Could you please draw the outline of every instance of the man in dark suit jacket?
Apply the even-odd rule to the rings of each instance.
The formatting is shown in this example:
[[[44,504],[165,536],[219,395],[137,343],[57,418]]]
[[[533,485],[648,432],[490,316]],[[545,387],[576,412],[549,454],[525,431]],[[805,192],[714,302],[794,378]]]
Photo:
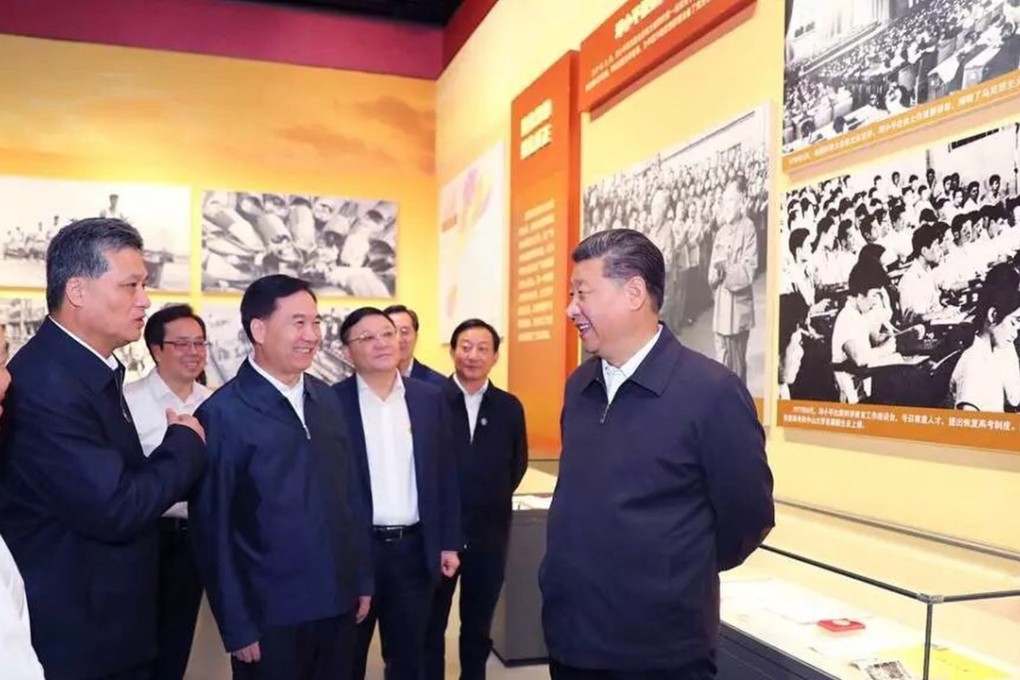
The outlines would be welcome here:
[[[405,378],[411,378],[431,383],[440,388],[445,388],[448,379],[437,371],[418,361],[414,357],[419,331],[419,317],[415,311],[403,305],[392,305],[382,311],[393,321],[399,336],[399,372]]]
[[[751,398],[741,381],[722,365],[682,346],[657,319],[663,300],[665,274],[662,252],[636,230],[612,229],[589,236],[575,249],[568,314],[578,329],[584,349],[593,355],[568,379],[561,418],[562,452],[559,476],[548,519],[547,552],[540,571],[544,628],[553,680],[668,678],[672,680],[699,680],[714,677],[719,620],[719,572],[738,566],[759,546],[774,524],[772,477],[765,457],[764,436]]]
[[[316,299],[307,282],[284,275],[270,275],[250,284],[241,302],[242,325],[255,350],[235,376],[200,407],[197,415],[209,432],[210,467],[189,510],[196,557],[226,649],[231,653],[234,678],[261,680],[343,680],[351,674],[355,624],[367,614],[373,585],[369,549],[371,528],[355,470],[338,399],[329,386],[307,373],[321,340]]]
[[[354,679],[363,680],[368,650],[378,619],[387,680],[420,680],[424,662],[424,641],[433,594],[440,576],[453,576],[459,565],[458,551],[462,546],[456,461],[450,445],[449,418],[440,389],[418,380],[403,380],[397,371],[398,343],[395,325],[381,310],[365,306],[349,314],[340,329],[346,355],[356,369],[356,375],[336,385],[348,423],[351,442],[359,463],[363,493],[372,502],[375,599],[369,616],[359,627]]]
[[[194,418],[168,412],[169,427],[162,444],[146,459],[122,393],[124,368],[113,355],[114,350],[139,338],[149,302],[144,286],[147,275],[139,233],[127,223],[113,219],[85,219],[62,228],[51,241],[47,254],[47,320],[9,364],[13,382],[0,431],[5,439],[0,485],[0,529],[24,577],[32,622],[33,643],[49,680],[146,678],[156,654],[156,614],[158,563],[157,520],[172,504],[184,498],[205,466],[204,431]]]
[[[492,646],[490,633],[493,616],[504,578],[512,510],[512,496],[524,475],[528,464],[527,434],[523,407],[516,397],[492,385],[487,376],[498,359],[500,337],[491,325],[479,319],[470,319],[459,324],[452,334],[450,345],[456,372],[446,385],[445,395],[451,412],[454,441],[458,455],[465,548],[461,553],[460,574],[442,580],[434,601],[427,638],[426,680],[443,680],[445,673],[445,634],[453,596],[459,576],[460,586],[460,676],[462,680],[484,680],[486,663]]]

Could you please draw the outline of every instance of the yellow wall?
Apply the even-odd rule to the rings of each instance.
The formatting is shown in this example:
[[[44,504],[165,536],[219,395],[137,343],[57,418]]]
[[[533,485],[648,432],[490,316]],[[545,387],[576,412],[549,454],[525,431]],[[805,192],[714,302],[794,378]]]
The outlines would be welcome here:
[[[807,433],[771,427],[769,450],[779,496],[1004,547],[1020,551],[1020,456],[819,433]],[[756,8],[715,41],[664,68],[621,101],[613,102],[593,120],[586,118],[582,130],[582,186],[729,119],[767,100],[773,104],[773,138],[778,149],[784,49],[782,0],[759,0]],[[574,48],[621,4],[621,0],[506,0],[500,1],[437,83],[437,173],[442,182],[490,144],[509,135],[510,101],[568,49]],[[776,170],[776,197],[788,188],[921,144],[959,137],[1006,121],[1010,106],[1000,105],[806,170],[791,178]],[[770,266],[770,287],[773,291],[777,267]],[[775,333],[770,331],[771,355],[775,355]],[[772,219],[773,234],[779,223]]]
[[[397,300],[416,308],[425,322],[438,316],[438,238],[434,153],[435,131],[435,82],[422,80],[195,55],[4,36],[0,36],[0,174],[184,185],[196,195],[203,189],[254,190],[396,200],[398,204]],[[444,370],[450,363],[434,332],[423,332],[418,356]],[[193,286],[189,300],[201,307],[197,205],[192,232]],[[325,298],[323,306],[389,305],[390,300],[361,301],[348,298]],[[0,296],[41,295],[41,291],[7,289]]]

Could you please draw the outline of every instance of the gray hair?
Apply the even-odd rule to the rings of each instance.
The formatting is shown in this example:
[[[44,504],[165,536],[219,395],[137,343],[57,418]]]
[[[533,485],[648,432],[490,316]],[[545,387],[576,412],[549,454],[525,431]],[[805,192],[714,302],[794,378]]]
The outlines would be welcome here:
[[[48,245],[46,257],[46,300],[49,313],[58,311],[62,305],[68,281],[73,277],[98,278],[108,270],[108,263],[105,252],[116,252],[124,249],[143,250],[143,239],[135,228],[123,220],[106,218],[88,218],[71,223],[60,229]]]
[[[642,278],[653,301],[656,313],[663,308],[665,277],[665,265],[663,253],[650,239],[638,231],[630,229],[610,229],[592,234],[580,242],[572,253],[572,261],[576,263],[603,257],[603,277],[614,280],[625,281],[635,276]]]

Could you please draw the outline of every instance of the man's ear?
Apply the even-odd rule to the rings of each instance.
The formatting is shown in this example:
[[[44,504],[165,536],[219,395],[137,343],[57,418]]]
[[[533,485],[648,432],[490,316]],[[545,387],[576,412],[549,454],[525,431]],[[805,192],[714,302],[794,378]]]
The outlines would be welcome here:
[[[632,276],[624,285],[624,290],[628,300],[628,306],[633,310],[637,310],[649,302],[649,296],[645,280],[639,276]]]
[[[74,307],[79,308],[83,306],[86,295],[86,291],[87,283],[85,278],[80,276],[76,276],[70,278],[67,282],[65,288],[65,300]]]
[[[250,323],[250,327],[252,338],[255,344],[261,345],[265,343],[266,333],[266,325],[264,320],[255,318]]]

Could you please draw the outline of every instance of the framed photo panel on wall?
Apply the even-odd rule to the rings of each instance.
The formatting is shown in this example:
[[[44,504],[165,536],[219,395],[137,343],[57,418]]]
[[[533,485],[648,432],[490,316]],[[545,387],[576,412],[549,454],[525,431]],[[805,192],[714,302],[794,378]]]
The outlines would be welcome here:
[[[283,273],[309,280],[320,294],[368,298],[393,298],[396,288],[396,251],[398,220],[397,205],[394,201],[295,194],[206,190],[202,197],[202,291],[243,291],[253,281],[267,274]]]
[[[779,412],[781,425],[1015,450],[1020,421],[1020,362],[1017,351],[1017,330],[1020,326],[1020,170],[1020,124],[1012,124],[948,142],[917,149],[853,172],[792,190],[785,195],[780,232],[782,263],[779,311]]]
[[[190,192],[186,187],[67,180],[8,176],[0,178],[0,201],[6,208],[0,216],[0,287],[45,288],[45,254],[50,240],[58,229],[73,221],[89,217],[117,217],[127,221],[137,228],[144,241],[144,256],[149,275],[149,288],[154,290],[186,292],[190,289],[190,247],[191,243]]]
[[[631,228],[643,232],[662,249],[666,262],[666,292],[661,318],[684,344],[727,365],[744,380],[753,396],[760,401],[764,396],[766,332],[766,274],[768,239],[768,203],[770,187],[769,107],[762,105],[699,136],[671,146],[640,163],[590,185],[583,190],[582,237],[609,228]]]
[[[790,170],[1020,93],[1020,0],[787,0],[783,138],[784,165]]]

